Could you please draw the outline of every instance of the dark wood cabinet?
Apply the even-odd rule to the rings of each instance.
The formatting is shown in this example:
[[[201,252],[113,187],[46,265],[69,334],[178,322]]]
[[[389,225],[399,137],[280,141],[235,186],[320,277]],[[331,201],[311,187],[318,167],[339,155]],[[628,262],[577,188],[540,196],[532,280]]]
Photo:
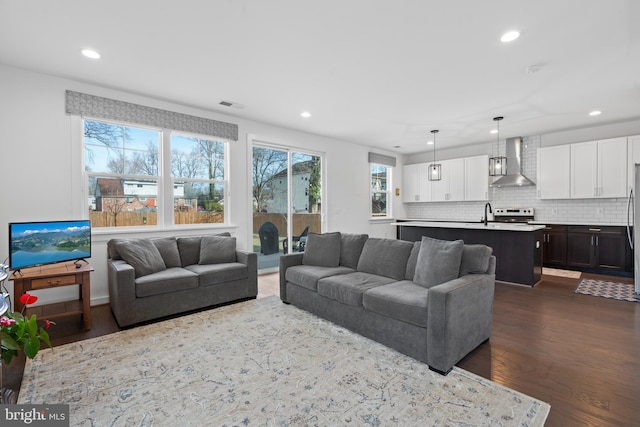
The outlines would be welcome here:
[[[543,264],[546,265],[562,266],[566,265],[567,259],[567,225],[547,225],[543,230]]]
[[[626,231],[624,227],[616,226],[567,226],[567,265],[584,269],[594,269],[604,271],[616,271],[623,272],[628,270],[630,253],[626,237]]]

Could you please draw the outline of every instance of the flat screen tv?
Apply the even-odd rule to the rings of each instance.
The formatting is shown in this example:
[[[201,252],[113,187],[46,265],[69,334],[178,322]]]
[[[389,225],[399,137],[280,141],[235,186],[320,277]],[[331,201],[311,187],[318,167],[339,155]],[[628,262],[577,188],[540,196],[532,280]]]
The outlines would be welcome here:
[[[10,269],[17,270],[23,268],[75,260],[79,260],[91,257],[91,228],[89,220],[76,220],[72,221],[24,222],[9,224],[9,240],[10,246],[9,265]]]

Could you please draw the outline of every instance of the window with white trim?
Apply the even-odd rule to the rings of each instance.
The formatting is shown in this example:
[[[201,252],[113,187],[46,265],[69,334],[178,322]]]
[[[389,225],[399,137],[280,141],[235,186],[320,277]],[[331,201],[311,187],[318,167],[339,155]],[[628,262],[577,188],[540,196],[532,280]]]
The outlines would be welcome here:
[[[208,137],[119,123],[84,119],[84,165],[89,198],[89,216],[93,227],[114,227],[225,223],[224,201],[226,174],[227,141],[219,138]],[[163,171],[171,171],[166,180]]]
[[[391,186],[392,168],[388,166],[372,163],[370,164],[371,200],[370,211],[371,217],[376,219],[385,218],[391,218],[391,199],[392,201],[390,190]]]

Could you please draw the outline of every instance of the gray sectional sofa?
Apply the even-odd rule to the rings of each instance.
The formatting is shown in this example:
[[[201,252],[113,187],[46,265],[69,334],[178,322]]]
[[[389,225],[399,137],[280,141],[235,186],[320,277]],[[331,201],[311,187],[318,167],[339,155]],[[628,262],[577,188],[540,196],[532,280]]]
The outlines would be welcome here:
[[[135,239],[131,240],[113,239],[108,242],[108,284],[111,309],[119,325],[126,326],[166,316],[215,305],[257,297],[257,254],[236,249],[236,239],[227,233],[221,235],[211,235],[199,237],[173,237],[150,239]]]
[[[280,257],[280,295],[283,302],[294,305],[395,349],[429,365],[430,369],[446,375],[458,361],[491,336],[496,260],[490,247],[482,245],[465,245],[461,240],[450,242],[424,237],[420,243],[390,239],[370,238],[366,235],[327,233],[323,234],[309,234],[305,251]]]

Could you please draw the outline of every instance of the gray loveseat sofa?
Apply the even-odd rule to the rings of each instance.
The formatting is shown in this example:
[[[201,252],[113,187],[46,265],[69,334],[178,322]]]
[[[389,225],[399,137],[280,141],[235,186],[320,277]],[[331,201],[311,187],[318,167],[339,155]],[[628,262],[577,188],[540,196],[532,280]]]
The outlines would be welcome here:
[[[113,239],[108,242],[108,281],[110,305],[117,322],[122,327],[166,316],[219,304],[257,297],[257,254],[236,249],[236,239],[226,233],[222,235],[211,235],[199,237],[173,237],[150,239],[135,239],[131,240]]]
[[[305,252],[286,255],[280,258],[280,295],[283,302],[289,303],[386,345],[429,365],[430,369],[446,375],[458,361],[491,336],[496,261],[491,248],[483,245],[466,245],[460,240],[454,242],[444,241],[424,237],[420,243],[391,239],[369,238],[365,235],[327,233],[309,235]]]

